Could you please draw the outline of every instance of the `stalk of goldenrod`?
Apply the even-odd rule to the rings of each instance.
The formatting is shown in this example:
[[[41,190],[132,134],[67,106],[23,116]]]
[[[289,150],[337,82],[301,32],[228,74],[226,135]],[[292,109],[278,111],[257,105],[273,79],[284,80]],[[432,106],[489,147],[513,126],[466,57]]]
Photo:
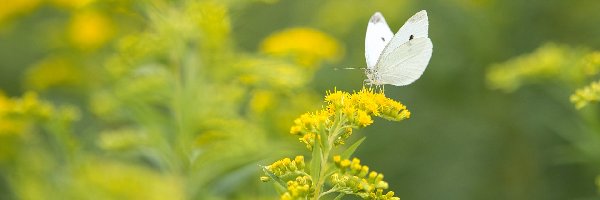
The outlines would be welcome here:
[[[305,168],[299,168],[298,165],[304,165],[303,158],[300,162],[286,158],[263,168],[267,176],[260,177],[262,181],[274,180],[283,187],[287,188],[287,192],[282,195],[281,199],[317,199],[334,192],[340,193],[340,197],[346,194],[356,195],[365,199],[399,199],[390,191],[384,195],[382,190],[387,189],[387,183],[383,181],[383,175],[375,172],[368,173],[368,167],[360,165],[360,161],[355,158],[352,162],[346,159],[362,140],[349,147],[350,152],[345,155],[343,162],[341,156],[332,157],[337,168],[330,169],[330,154],[335,147],[345,144],[345,140],[352,134],[352,129],[365,127],[373,123],[371,115],[394,121],[400,121],[410,117],[410,112],[400,103],[388,98],[381,92],[376,92],[371,89],[364,88],[358,92],[350,93],[335,90],[327,94],[325,100],[328,104],[324,109],[311,113],[304,114],[295,120],[290,130],[291,134],[299,136],[299,141],[305,144],[312,153],[311,167],[308,173]],[[333,186],[328,190],[323,190],[328,184]]]
[[[322,145],[326,148],[322,148],[321,154],[320,169],[317,171],[321,172],[318,174],[316,187],[314,198],[316,200],[320,198],[321,196],[321,191],[324,186],[327,166],[328,164],[327,160],[328,162],[329,155],[332,149],[333,143],[333,142],[336,136],[339,135],[340,129],[340,125],[344,123],[345,123],[343,116],[344,115],[339,115],[341,116],[335,120],[337,121],[334,121],[335,129],[326,134],[328,136],[325,145]]]

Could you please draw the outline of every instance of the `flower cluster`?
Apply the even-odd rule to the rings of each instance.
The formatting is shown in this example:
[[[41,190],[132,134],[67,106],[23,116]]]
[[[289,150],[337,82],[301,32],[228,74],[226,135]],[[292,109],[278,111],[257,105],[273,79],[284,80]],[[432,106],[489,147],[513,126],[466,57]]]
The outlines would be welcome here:
[[[600,51],[595,51],[586,55],[582,60],[581,66],[582,65],[583,66],[583,70],[586,75],[591,76],[597,74],[600,70]]]
[[[517,89],[521,85],[523,81],[536,78],[554,77],[561,72],[560,68],[564,63],[569,50],[564,47],[553,44],[548,44],[539,48],[530,54],[521,56],[500,64],[495,64],[487,74],[487,78],[489,85],[495,89],[501,89],[507,91],[511,91]]]
[[[306,199],[313,196],[314,190],[312,186],[312,180],[310,176],[306,175],[304,176],[298,176],[295,180],[289,181],[287,183],[287,191],[281,195],[280,199],[283,200]]]
[[[600,101],[600,81],[596,81],[585,87],[577,90],[575,93],[570,96],[570,100],[578,109],[582,108],[591,102],[596,102]]]
[[[342,159],[340,155],[332,157],[338,171],[330,176],[331,183],[332,183],[337,191],[347,194],[351,194],[359,196],[364,199],[380,199],[399,200],[399,198],[394,196],[394,191],[389,191],[384,194],[384,190],[388,188],[388,183],[383,180],[383,174],[373,171],[369,171],[369,167],[365,165],[361,165],[359,159],[355,158],[351,160],[347,159]]]
[[[523,84],[540,81],[549,80],[557,80],[569,83],[578,83],[590,76],[596,75],[600,70],[600,53],[586,49],[550,43],[540,47],[533,52],[509,60],[503,63],[494,64],[486,74],[486,78],[489,86],[495,89],[500,89],[509,92],[519,88]]]
[[[72,107],[63,107],[57,108],[49,103],[39,99],[37,94],[33,92],[27,92],[20,98],[11,99],[0,93],[0,135],[10,133],[15,134],[23,132],[28,126],[32,122],[36,120],[42,121],[45,120],[58,120],[68,122],[78,119],[79,115],[78,110]]]
[[[289,158],[285,158],[277,161],[270,165],[263,168],[263,169],[268,176],[263,176],[259,179],[264,182],[267,182],[271,180],[274,180],[279,183],[286,183],[286,187],[287,191],[281,195],[281,199],[294,199],[311,197],[314,192],[313,183],[311,177],[304,171],[306,166],[303,156],[296,156],[293,160]]]
[[[84,12],[80,12],[75,14],[69,26],[69,35],[70,39],[74,46],[83,50],[93,50],[98,48],[110,41],[114,33],[115,29],[113,23],[108,16],[99,12],[91,11],[86,11]]]
[[[382,92],[376,92],[372,89],[364,88],[351,94],[346,92],[334,90],[333,92],[328,92],[325,101],[328,105],[322,110],[311,113],[307,113],[302,115],[294,121],[294,125],[291,128],[290,133],[299,136],[302,143],[306,144],[308,149],[312,149],[316,139],[319,139],[321,133],[326,132],[333,131],[336,145],[343,144],[345,140],[352,134],[352,128],[358,128],[365,127],[373,123],[372,115],[394,121],[400,121],[410,117],[410,113],[403,104],[386,97]]]
[[[382,180],[384,175],[373,171],[369,171],[369,167],[361,165],[359,159],[355,158],[351,160],[343,159],[340,155],[334,156],[332,161],[330,156],[334,148],[343,144],[352,134],[354,129],[368,126],[373,123],[373,117],[378,117],[393,121],[401,121],[410,117],[410,113],[403,104],[386,97],[383,92],[377,92],[372,89],[364,88],[359,91],[351,93],[336,90],[327,92],[324,100],[327,104],[320,110],[304,114],[297,118],[290,130],[291,134],[298,136],[300,141],[312,152],[310,170],[305,170],[304,158],[300,156],[293,159],[285,158],[263,168],[265,175],[260,179],[265,182],[272,180],[288,190],[282,194],[281,199],[304,199],[311,198],[318,199],[332,193],[339,193],[337,199],[347,194],[359,196],[364,199],[384,199],[397,200],[392,190],[384,194],[384,190],[388,189],[388,183]],[[364,139],[360,139],[345,150],[342,154],[344,158],[350,156]],[[327,190],[326,185],[331,186]]]
[[[294,176],[294,177],[298,175],[305,174],[304,170],[306,165],[304,161],[304,156],[296,156],[293,160],[289,158],[285,158],[281,160],[279,160],[270,165],[265,167],[266,171],[267,170],[279,178],[286,179],[284,178],[289,178],[289,176]],[[270,180],[263,177],[262,180],[265,181]]]

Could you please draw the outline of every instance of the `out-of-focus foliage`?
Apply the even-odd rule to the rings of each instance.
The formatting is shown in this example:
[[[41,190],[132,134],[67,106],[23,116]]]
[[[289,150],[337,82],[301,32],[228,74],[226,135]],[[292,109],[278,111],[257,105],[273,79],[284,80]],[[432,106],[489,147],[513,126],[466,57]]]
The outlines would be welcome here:
[[[600,99],[600,83],[595,81],[586,86],[579,86],[582,82],[597,79],[600,66],[600,52],[578,48],[573,48],[551,44],[546,44],[530,54],[518,57],[501,64],[497,64],[491,67],[487,75],[488,83],[494,88],[502,89],[506,91],[512,91],[526,83],[536,83],[545,85],[551,83],[555,84],[548,89],[558,91],[562,90],[571,91],[570,100],[578,110],[591,103],[597,103]],[[595,167],[600,166],[600,159],[597,158],[600,154],[600,141],[597,134],[600,133],[597,108],[589,108],[597,112],[581,113],[585,129],[577,131],[581,133],[573,133],[573,130],[560,130],[561,134],[568,140],[571,140],[573,146],[571,152],[562,159],[594,164]],[[557,96],[566,100],[567,96]],[[583,87],[580,89],[575,90],[575,87]],[[578,153],[581,155],[573,155],[573,153]],[[594,170],[599,175],[600,171]],[[600,189],[600,184],[597,183]]]
[[[597,75],[600,68],[600,52],[595,52],[580,48],[572,48],[564,45],[560,45],[549,43],[538,48],[533,53],[514,58],[504,63],[492,66],[487,76],[488,83],[493,88],[501,89],[507,91],[512,91],[520,87],[523,83],[552,80],[559,81],[566,84],[576,84],[586,80],[587,77]]]
[[[576,199],[596,198],[600,161],[598,108],[594,86],[598,79],[598,50],[600,46],[600,5],[597,0],[566,1],[474,0],[425,1],[393,0],[364,1],[302,0],[152,0],[146,1],[116,0],[18,0],[1,2],[0,11],[0,148],[0,199],[271,199],[279,197],[271,186],[257,181],[261,173],[257,165],[300,154],[305,150],[298,137],[288,134],[295,118],[308,111],[319,109],[326,90],[358,91],[363,85],[363,70],[338,70],[334,68],[364,67],[364,34],[368,19],[376,11],[382,11],[392,30],[397,30],[408,17],[420,10],[428,10],[434,52],[428,68],[420,80],[407,87],[385,87],[386,97],[402,102],[412,109],[411,119],[400,124],[372,118],[375,125],[360,130],[369,136],[354,155],[371,168],[385,173],[391,191],[404,199]],[[301,189],[308,181],[303,177],[294,188]],[[344,173],[336,181],[351,184]],[[359,132],[345,139],[354,143]]]
[[[292,140],[283,137],[293,117],[318,103],[313,92],[306,88],[319,66],[326,60],[340,59],[342,48],[336,40],[322,31],[302,28],[294,28],[266,38],[264,44],[274,41],[283,46],[274,51],[265,51],[261,53],[246,53],[235,48],[231,35],[230,7],[242,2],[196,1],[153,1],[138,3],[123,1],[91,2],[52,1],[36,5],[51,10],[38,12],[66,12],[67,18],[59,18],[48,31],[56,31],[58,35],[48,38],[49,52],[25,71],[24,86],[56,101],[67,98],[66,107],[55,107],[39,98],[35,93],[28,93],[21,99],[1,98],[0,127],[2,131],[2,190],[7,198],[28,199],[185,199],[269,197],[273,192],[252,194],[258,172],[255,168],[260,160],[294,151],[284,145]],[[314,42],[303,47],[297,59],[289,59],[281,53],[296,51],[294,38]],[[17,5],[24,11],[6,14],[7,18],[19,14],[36,14],[33,6]],[[316,46],[317,42],[327,44],[325,52]],[[308,34],[297,36],[293,30],[305,30]],[[79,108],[84,116],[79,118]]]

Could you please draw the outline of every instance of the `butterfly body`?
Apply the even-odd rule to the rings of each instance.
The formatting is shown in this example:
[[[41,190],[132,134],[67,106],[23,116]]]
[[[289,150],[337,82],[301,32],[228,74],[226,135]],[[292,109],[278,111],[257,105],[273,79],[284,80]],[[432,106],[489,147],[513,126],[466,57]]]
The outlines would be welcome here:
[[[428,37],[428,19],[426,11],[423,10],[411,17],[399,30],[396,34],[393,34],[380,12],[376,12],[369,21],[365,41],[365,56],[367,64],[366,72],[367,78],[366,83],[376,85],[382,85],[387,84],[399,86],[407,85],[413,82],[421,76],[425,69],[431,57],[432,51],[432,45],[431,41]]]

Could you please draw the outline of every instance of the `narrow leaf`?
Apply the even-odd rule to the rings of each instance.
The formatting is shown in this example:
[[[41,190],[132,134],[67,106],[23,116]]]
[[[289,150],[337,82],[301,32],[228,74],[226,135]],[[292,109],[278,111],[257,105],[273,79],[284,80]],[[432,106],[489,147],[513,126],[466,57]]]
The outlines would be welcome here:
[[[279,185],[282,187],[286,188],[286,185],[283,180],[282,180],[274,174],[267,169],[266,166],[260,166],[266,175]]]
[[[349,159],[356,150],[362,143],[362,142],[367,138],[363,136],[362,138],[357,141],[349,147],[340,155],[342,159]]]
[[[342,198],[345,194],[344,193],[340,193],[339,195],[334,198],[334,200],[341,200]]]

